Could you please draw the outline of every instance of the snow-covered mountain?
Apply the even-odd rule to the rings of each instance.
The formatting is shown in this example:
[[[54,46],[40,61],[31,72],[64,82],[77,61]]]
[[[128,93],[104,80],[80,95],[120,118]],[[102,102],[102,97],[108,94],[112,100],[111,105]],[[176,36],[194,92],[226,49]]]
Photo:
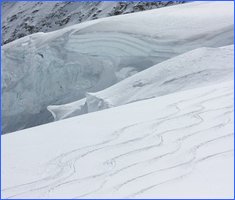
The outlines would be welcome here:
[[[149,68],[130,77],[104,90],[94,93],[88,93],[86,98],[64,105],[48,106],[48,109],[52,114],[55,120],[65,119],[66,118],[100,110],[133,102],[164,95],[192,88],[202,87],[203,86],[230,80],[234,80],[234,45],[216,48],[200,48],[186,53],[168,60]]]
[[[57,30],[67,26],[73,25],[82,22],[94,19],[111,16],[123,14],[130,13],[173,5],[184,2],[165,1],[167,2],[60,2],[56,1],[46,2],[26,2],[22,1],[20,2],[3,2],[2,5],[2,43],[4,44],[12,41],[18,38],[38,32],[45,32]]]
[[[48,33],[38,33],[19,39],[7,44],[2,47],[2,123],[3,132],[9,132],[45,123],[54,120],[47,110],[47,106],[67,103],[84,98],[87,92],[92,93],[102,90],[134,74],[175,56],[200,47],[219,47],[233,44],[233,2],[194,2],[185,4],[135,13],[95,20],[68,27],[60,30]]]
[[[234,128],[233,81],[230,81],[171,94],[151,99],[145,100],[68,119],[8,134],[2,135],[2,197],[19,199],[32,198],[42,199],[55,198],[178,198],[192,198],[231,199],[234,195],[234,157],[233,153],[234,141],[233,134]]]
[[[67,27],[53,32],[32,34],[4,45],[2,49],[2,121],[3,133],[24,129],[1,136],[1,198],[18,199],[109,198],[167,198],[190,199],[194,198],[209,199],[232,199],[234,195],[234,39],[234,2],[195,2],[141,12],[94,20]],[[58,121],[42,124],[53,121],[53,117]],[[25,129],[39,124],[43,125]]]

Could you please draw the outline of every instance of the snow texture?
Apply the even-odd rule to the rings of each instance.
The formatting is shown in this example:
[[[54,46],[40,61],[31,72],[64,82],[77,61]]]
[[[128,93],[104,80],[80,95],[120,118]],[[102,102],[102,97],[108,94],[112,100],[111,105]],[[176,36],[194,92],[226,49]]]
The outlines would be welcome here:
[[[54,119],[59,121],[2,135],[1,140],[1,198],[18,199],[35,198],[39,199],[124,198],[166,198],[191,199],[195,198],[212,199],[232,199],[234,195],[234,87],[233,2],[193,2],[159,9],[95,20],[68,27],[54,32],[33,34],[6,44],[2,48],[2,93],[3,102],[2,106],[3,132],[9,132],[45,123]],[[72,116],[76,117],[65,119]]]
[[[234,192],[234,137],[233,132],[234,128],[233,81],[230,81],[171,94],[147,100],[137,102],[52,123],[4,135],[2,137],[2,197],[19,199],[24,198],[38,198],[42,199],[59,198],[187,198],[207,198],[216,199],[233,198]]]
[[[219,47],[233,44],[233,2],[194,2],[185,4],[118,16],[105,18],[91,21],[72,26],[56,31],[48,33],[38,33],[24,37],[2,46],[2,127],[4,133],[18,130],[53,121],[53,118],[47,110],[47,106],[67,103],[84,98],[87,92],[92,93],[102,90],[136,73],[175,56],[200,47]],[[108,106],[104,101],[104,106]],[[80,112],[85,112],[82,108]]]

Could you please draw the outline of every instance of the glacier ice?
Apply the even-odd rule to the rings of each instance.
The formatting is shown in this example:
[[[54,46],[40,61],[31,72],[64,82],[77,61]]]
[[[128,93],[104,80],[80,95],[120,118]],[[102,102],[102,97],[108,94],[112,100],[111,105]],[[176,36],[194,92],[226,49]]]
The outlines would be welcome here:
[[[51,112],[55,120],[58,120],[82,114],[85,112],[83,111],[92,112],[137,101],[164,95],[192,88],[195,88],[220,82],[224,81],[233,80],[234,68],[234,45],[216,48],[199,48],[175,57],[158,64],[134,75],[110,87],[95,93],[87,93],[86,98],[64,105],[48,106],[49,111]]]
[[[194,2],[148,11],[100,19],[83,23],[65,28],[54,32],[33,34],[6,44],[2,48],[2,129],[4,133],[26,128],[52,121],[52,117],[47,110],[47,106],[63,104],[84,98],[86,93],[93,93],[102,90],[135,73],[141,71],[165,60],[199,47],[218,47],[233,44],[233,2]]]

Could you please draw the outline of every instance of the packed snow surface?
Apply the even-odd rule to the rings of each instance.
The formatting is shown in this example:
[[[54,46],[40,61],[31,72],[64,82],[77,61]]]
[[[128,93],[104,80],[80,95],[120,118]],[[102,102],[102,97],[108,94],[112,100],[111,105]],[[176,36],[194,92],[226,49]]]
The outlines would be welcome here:
[[[48,105],[55,105],[67,103],[84,98],[87,92],[96,92],[106,88],[136,73],[175,56],[200,47],[219,47],[233,44],[233,2],[193,2],[190,3],[120,16],[104,18],[83,23],[65,28],[54,32],[33,34],[7,44],[2,47],[2,110],[3,132],[9,132],[45,123],[54,120],[46,109]]]
[[[42,198],[157,198],[233,198],[234,192],[234,160],[233,153],[234,142],[233,133],[234,129],[233,81],[197,88],[137,102],[52,123],[8,134],[2,136],[2,198]]]
[[[130,77],[102,91],[95,93],[88,93],[86,98],[68,104],[55,106],[48,106],[48,110],[53,114],[55,120],[58,120],[86,113],[100,110],[133,102],[164,95],[191,88],[201,87],[202,86],[220,82],[227,80],[233,80],[234,64],[234,46],[234,45],[217,48],[200,48],[186,53],[168,60],[149,68]]]

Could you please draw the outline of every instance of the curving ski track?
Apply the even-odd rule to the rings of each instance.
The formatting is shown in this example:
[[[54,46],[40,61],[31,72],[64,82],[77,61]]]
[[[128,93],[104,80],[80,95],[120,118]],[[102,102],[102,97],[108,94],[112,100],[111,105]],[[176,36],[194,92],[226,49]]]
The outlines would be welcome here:
[[[50,198],[63,197],[63,194],[67,198],[87,198],[107,196],[131,198],[137,198],[141,195],[146,195],[150,191],[158,196],[158,187],[167,184],[176,184],[184,179],[194,173],[195,168],[202,163],[225,156],[233,158],[233,88],[231,84],[224,87],[212,87],[204,91],[198,93],[191,98],[178,98],[176,93],[174,98],[162,109],[165,111],[160,117],[145,120],[144,117],[141,122],[126,125],[111,133],[108,139],[94,145],[74,149],[57,156],[45,165],[48,171],[44,173],[43,178],[22,184],[2,189],[3,198],[26,198],[31,197]],[[149,99],[144,102],[148,103]]]

